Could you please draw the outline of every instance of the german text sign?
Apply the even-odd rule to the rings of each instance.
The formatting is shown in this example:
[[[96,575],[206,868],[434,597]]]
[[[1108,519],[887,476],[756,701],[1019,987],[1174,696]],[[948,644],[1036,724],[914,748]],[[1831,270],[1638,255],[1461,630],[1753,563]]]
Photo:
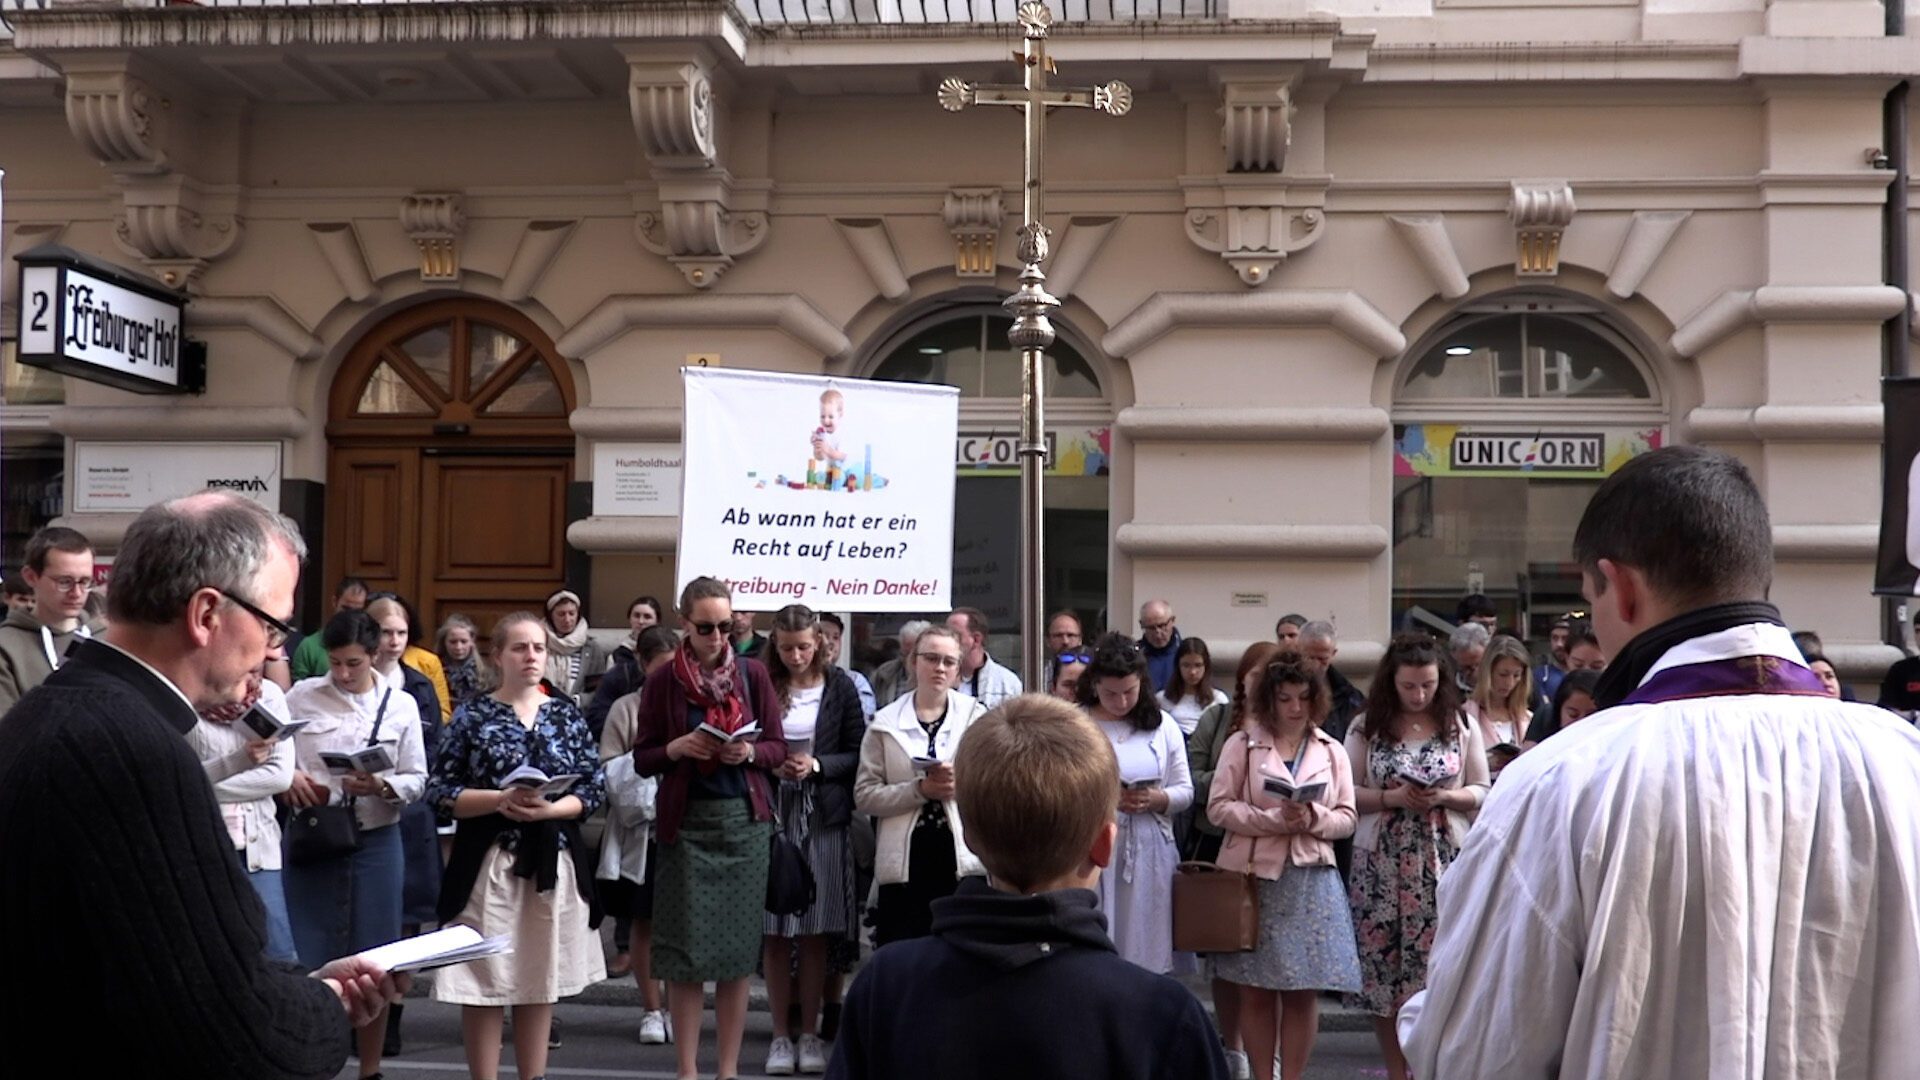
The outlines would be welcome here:
[[[682,369],[686,395],[682,507],[677,566],[679,585],[704,574],[729,582],[737,610],[764,611],[799,602],[821,610],[877,612],[937,612],[950,606],[955,481],[952,452],[959,417],[956,388],[688,366]]]

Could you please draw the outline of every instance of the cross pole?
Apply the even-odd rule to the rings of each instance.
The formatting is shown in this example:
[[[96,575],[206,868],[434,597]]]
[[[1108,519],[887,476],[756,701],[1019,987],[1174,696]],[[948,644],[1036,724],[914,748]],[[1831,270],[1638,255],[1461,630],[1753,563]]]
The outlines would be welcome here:
[[[1043,177],[1046,113],[1052,107],[1090,108],[1119,117],[1132,107],[1132,90],[1122,81],[1089,88],[1052,88],[1046,80],[1056,69],[1046,47],[1054,16],[1043,0],[1030,0],[1019,7],[1017,16],[1024,33],[1024,47],[1013,58],[1024,67],[1021,85],[976,84],[952,77],[943,80],[937,94],[942,107],[956,112],[971,105],[1005,105],[1022,109],[1025,121],[1023,196],[1023,220],[1016,252],[1022,264],[1018,289],[1002,305],[1015,317],[1008,341],[1022,354],[1022,414],[1019,447],[1022,486],[1020,576],[1022,615],[1022,678],[1028,692],[1047,692],[1044,641],[1044,475],[1047,452],[1045,433],[1043,382],[1045,350],[1056,340],[1048,315],[1060,302],[1045,291],[1041,263],[1047,259],[1049,231],[1043,222]]]

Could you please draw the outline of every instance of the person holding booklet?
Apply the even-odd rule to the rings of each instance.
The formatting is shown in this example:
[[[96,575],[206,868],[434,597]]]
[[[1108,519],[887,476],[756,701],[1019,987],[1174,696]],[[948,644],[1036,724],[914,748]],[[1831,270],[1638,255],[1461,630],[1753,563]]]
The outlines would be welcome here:
[[[1118,794],[1120,831],[1112,868],[1099,881],[1099,895],[1121,957],[1162,975],[1173,970],[1172,919],[1172,881],[1179,859],[1172,818],[1190,806],[1194,797],[1184,737],[1177,722],[1160,708],[1152,691],[1145,651],[1122,634],[1106,634],[1096,643],[1090,663],[1079,684],[1080,704],[1113,745],[1119,764],[1122,790]]]
[[[567,697],[548,697],[540,683],[548,665],[547,632],[540,616],[522,610],[501,617],[493,629],[493,660],[500,687],[461,706],[443,738],[427,794],[430,804],[457,821],[452,857],[444,873],[438,913],[442,922],[470,927],[483,938],[511,937],[513,951],[448,968],[435,977],[434,1000],[462,1005],[462,1027],[469,1073],[474,1080],[493,1080],[498,1074],[505,1006],[513,1006],[515,1063],[518,1075],[533,1080],[546,1072],[553,1004],[605,978],[592,891],[593,863],[579,826],[603,801],[604,777],[597,748],[581,711]]]
[[[878,712],[863,739],[854,788],[855,807],[876,819],[875,879],[878,886],[873,925],[875,946],[926,936],[932,929],[932,903],[953,894],[961,878],[985,873],[982,865],[966,844],[955,797],[954,754],[969,726],[986,711],[979,701],[953,688],[959,676],[963,645],[959,631],[937,624],[921,632],[912,652],[913,691]]]
[[[296,813],[288,828],[284,882],[292,932],[300,961],[310,969],[401,937],[405,858],[398,823],[405,807],[422,796],[428,776],[419,709],[411,697],[380,682],[374,668],[380,644],[380,626],[363,610],[347,610],[334,614],[321,632],[330,672],[297,682],[286,698],[290,716],[307,724],[295,735],[295,770],[284,800]],[[333,808],[357,827],[358,845],[348,849],[311,845],[301,836]],[[385,1010],[375,1022],[356,1030],[360,1077],[379,1076],[385,1033]]]
[[[1354,778],[1358,822],[1350,894],[1359,943],[1363,986],[1354,1002],[1372,1014],[1390,1080],[1407,1080],[1408,1070],[1393,1021],[1400,1006],[1424,986],[1435,932],[1438,881],[1462,848],[1472,815],[1485,799],[1490,783],[1486,753],[1479,727],[1460,712],[1455,682],[1437,645],[1424,634],[1402,634],[1392,641],[1370,687],[1366,712],[1351,728],[1345,743]]]
[[[706,981],[716,983],[716,1036],[720,1078],[736,1077],[747,1012],[749,981],[760,961],[773,812],[772,774],[787,760],[780,701],[765,667],[758,660],[734,654],[728,637],[733,620],[730,589],[716,578],[698,577],[684,587],[678,608],[686,638],[660,676],[648,679],[641,690],[633,761],[639,775],[660,777],[654,835],[659,847],[654,897],[653,975],[667,980],[680,1078],[695,1077]]]
[[[805,854],[815,882],[815,900],[809,908],[795,915],[766,914],[763,962],[774,1031],[765,1070],[770,1075],[816,1074],[825,1072],[828,1051],[818,1032],[826,983],[830,939],[849,937],[857,928],[853,854],[849,840],[854,778],[866,723],[857,687],[844,671],[832,665],[824,648],[819,615],[803,605],[790,605],[775,614],[768,648],[774,656],[772,680],[785,711],[782,723],[789,754],[778,772],[778,827]],[[791,1031],[790,1008],[797,997],[800,1016],[799,1032]]]
[[[1255,950],[1214,956],[1215,975],[1237,986],[1238,1019],[1253,1080],[1271,1080],[1277,1044],[1284,1080],[1303,1080],[1318,1027],[1319,994],[1324,991],[1359,992],[1362,980],[1351,916],[1331,842],[1352,835],[1357,821],[1351,763],[1341,745],[1319,728],[1329,713],[1331,694],[1323,677],[1294,650],[1282,650],[1267,664],[1249,701],[1251,722],[1226,740],[1209,794],[1206,816],[1227,835],[1217,864],[1258,877],[1259,931]]]

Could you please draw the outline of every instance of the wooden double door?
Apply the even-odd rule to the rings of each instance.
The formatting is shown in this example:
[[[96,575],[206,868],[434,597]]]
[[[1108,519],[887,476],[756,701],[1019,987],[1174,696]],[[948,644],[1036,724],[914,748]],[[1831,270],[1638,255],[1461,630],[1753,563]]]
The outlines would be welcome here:
[[[565,580],[566,491],[572,467],[571,455],[471,453],[416,447],[356,447],[335,450],[330,491],[329,563],[339,562],[330,582],[349,575],[364,578],[374,590],[392,590],[415,602],[427,634],[454,611],[468,615],[486,632],[500,614],[521,609],[540,610],[543,600]]]
[[[573,435],[567,423],[576,401],[568,367],[536,324],[511,307],[478,298],[450,298],[409,308],[375,327],[351,350],[334,382],[329,411],[330,452],[325,562],[328,588],[345,576],[363,577],[375,590],[393,590],[415,603],[428,637],[451,612],[467,614],[485,634],[500,614],[519,609],[535,609],[566,580],[566,497],[573,467]]]

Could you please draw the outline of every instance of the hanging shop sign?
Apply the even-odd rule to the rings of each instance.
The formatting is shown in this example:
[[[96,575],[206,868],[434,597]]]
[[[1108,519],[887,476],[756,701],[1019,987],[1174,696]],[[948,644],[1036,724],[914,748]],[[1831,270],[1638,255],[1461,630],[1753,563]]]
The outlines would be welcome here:
[[[209,489],[229,490],[275,510],[279,508],[282,476],[281,445],[277,442],[74,442],[74,463],[71,511],[83,513],[98,512],[136,513],[152,504]]]
[[[21,363],[137,393],[160,394],[201,393],[205,388],[205,348],[183,338],[185,297],[155,281],[58,245],[41,245],[15,256],[20,266],[18,358]]]
[[[1509,477],[1551,479],[1603,479],[1634,457],[1662,446],[1663,433],[1661,428],[1593,428],[1560,426],[1532,429],[1434,424],[1397,425],[1395,444],[1395,473],[1399,476],[1448,477]]]

